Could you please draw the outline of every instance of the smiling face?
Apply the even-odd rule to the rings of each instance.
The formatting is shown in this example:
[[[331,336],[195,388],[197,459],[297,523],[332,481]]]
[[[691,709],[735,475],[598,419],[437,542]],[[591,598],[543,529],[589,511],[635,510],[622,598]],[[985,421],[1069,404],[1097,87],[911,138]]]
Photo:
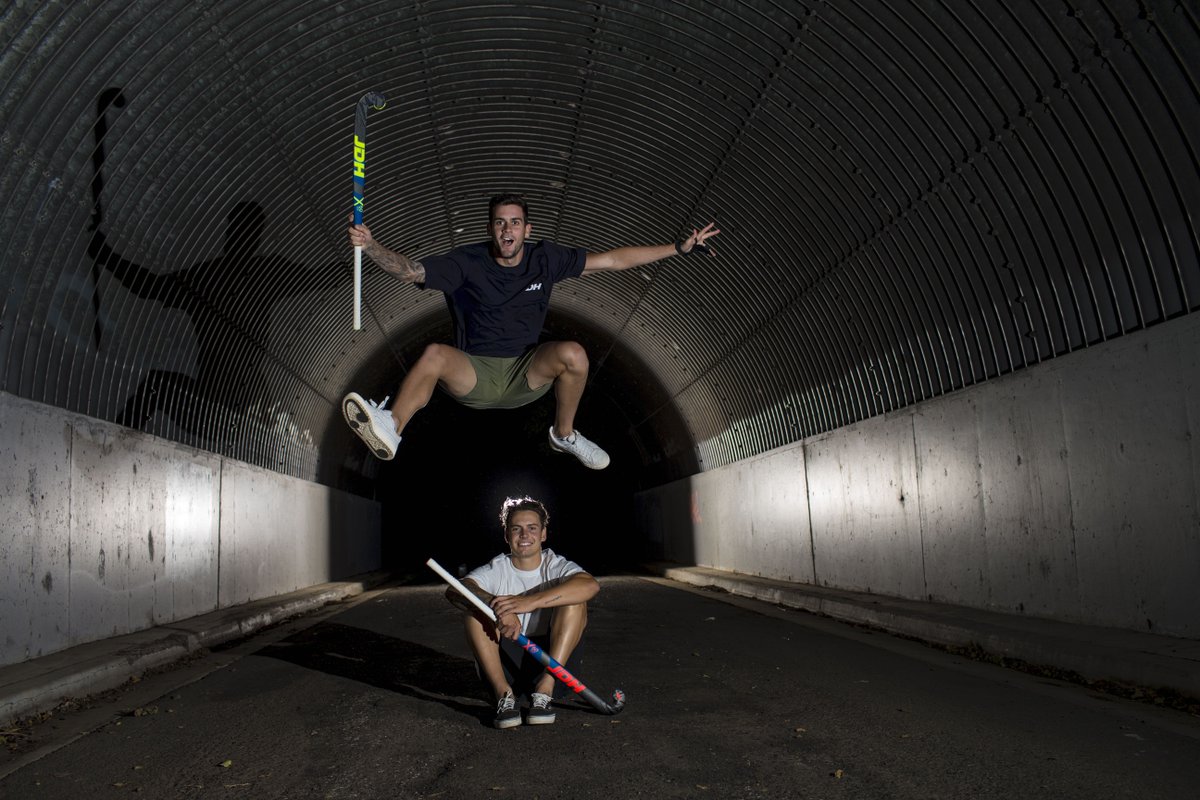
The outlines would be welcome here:
[[[531,226],[526,219],[522,208],[515,204],[497,205],[493,210],[490,227],[493,255],[497,262],[504,266],[517,266],[521,261],[524,241],[531,231]]]
[[[505,533],[505,538],[515,559],[539,559],[542,548],[542,544],[546,539],[547,532],[540,516],[536,511],[528,510],[519,510],[510,515]]]

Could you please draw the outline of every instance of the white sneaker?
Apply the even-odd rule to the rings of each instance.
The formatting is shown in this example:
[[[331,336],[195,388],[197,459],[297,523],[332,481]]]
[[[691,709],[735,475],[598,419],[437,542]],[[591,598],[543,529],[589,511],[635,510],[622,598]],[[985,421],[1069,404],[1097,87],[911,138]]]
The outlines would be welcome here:
[[[603,469],[609,465],[610,461],[609,455],[600,447],[588,439],[578,430],[574,430],[569,437],[559,438],[554,432],[554,427],[549,428],[549,437],[550,445],[553,450],[572,454],[586,467],[597,470]]]
[[[388,398],[378,404],[373,401],[368,401],[352,391],[343,398],[343,414],[348,424],[379,459],[391,461],[402,438],[395,428],[395,422],[391,414],[383,408]]]

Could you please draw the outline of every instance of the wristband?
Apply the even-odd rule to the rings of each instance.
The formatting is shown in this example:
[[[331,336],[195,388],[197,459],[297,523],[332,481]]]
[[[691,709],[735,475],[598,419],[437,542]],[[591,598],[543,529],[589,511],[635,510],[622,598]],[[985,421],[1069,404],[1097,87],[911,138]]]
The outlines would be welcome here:
[[[689,256],[697,253],[704,254],[709,254],[709,247],[699,242],[694,243],[693,248],[689,251],[684,251],[681,246],[687,239],[679,239],[674,244],[677,253],[682,256]]]

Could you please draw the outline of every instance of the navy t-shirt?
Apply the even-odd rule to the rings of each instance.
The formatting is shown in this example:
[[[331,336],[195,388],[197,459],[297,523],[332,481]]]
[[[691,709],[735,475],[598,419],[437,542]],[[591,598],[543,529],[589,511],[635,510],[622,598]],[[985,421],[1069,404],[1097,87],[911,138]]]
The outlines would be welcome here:
[[[515,267],[502,267],[491,256],[490,243],[479,243],[456,248],[446,254],[421,258],[427,277],[422,287],[442,291],[445,295],[455,328],[455,347],[471,355],[510,357],[518,356],[537,343],[547,312],[553,283],[582,274],[586,261],[586,249],[563,247],[546,239],[534,243],[526,242],[521,263]]]

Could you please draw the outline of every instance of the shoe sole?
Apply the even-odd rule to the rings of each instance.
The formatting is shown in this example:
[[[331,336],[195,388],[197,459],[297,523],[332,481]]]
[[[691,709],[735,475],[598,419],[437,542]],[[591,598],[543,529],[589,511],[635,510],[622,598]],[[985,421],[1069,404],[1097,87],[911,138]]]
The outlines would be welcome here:
[[[556,720],[556,715],[552,714],[548,715],[536,715],[530,714],[527,719],[527,724],[532,725],[536,725],[553,724]]]
[[[560,447],[551,442],[551,448],[555,451],[573,456],[578,460],[580,464],[590,469],[599,470],[606,468],[608,466],[609,462],[596,466],[591,465],[584,461],[577,455],[571,451]]]
[[[519,716],[511,719],[501,720],[494,720],[493,724],[496,729],[504,729],[519,726],[523,723]]]
[[[549,443],[552,450],[558,452],[570,455],[574,457],[585,467],[595,470],[600,470],[605,468],[609,465],[610,461],[606,461],[603,465],[594,466],[585,462],[575,453],[568,449],[558,446],[552,438],[549,438]]]
[[[384,444],[376,435],[370,423],[371,417],[365,405],[353,397],[349,397],[344,400],[343,407],[343,415],[348,425],[372,451],[374,455],[382,460],[391,460],[396,453],[387,449]]]

